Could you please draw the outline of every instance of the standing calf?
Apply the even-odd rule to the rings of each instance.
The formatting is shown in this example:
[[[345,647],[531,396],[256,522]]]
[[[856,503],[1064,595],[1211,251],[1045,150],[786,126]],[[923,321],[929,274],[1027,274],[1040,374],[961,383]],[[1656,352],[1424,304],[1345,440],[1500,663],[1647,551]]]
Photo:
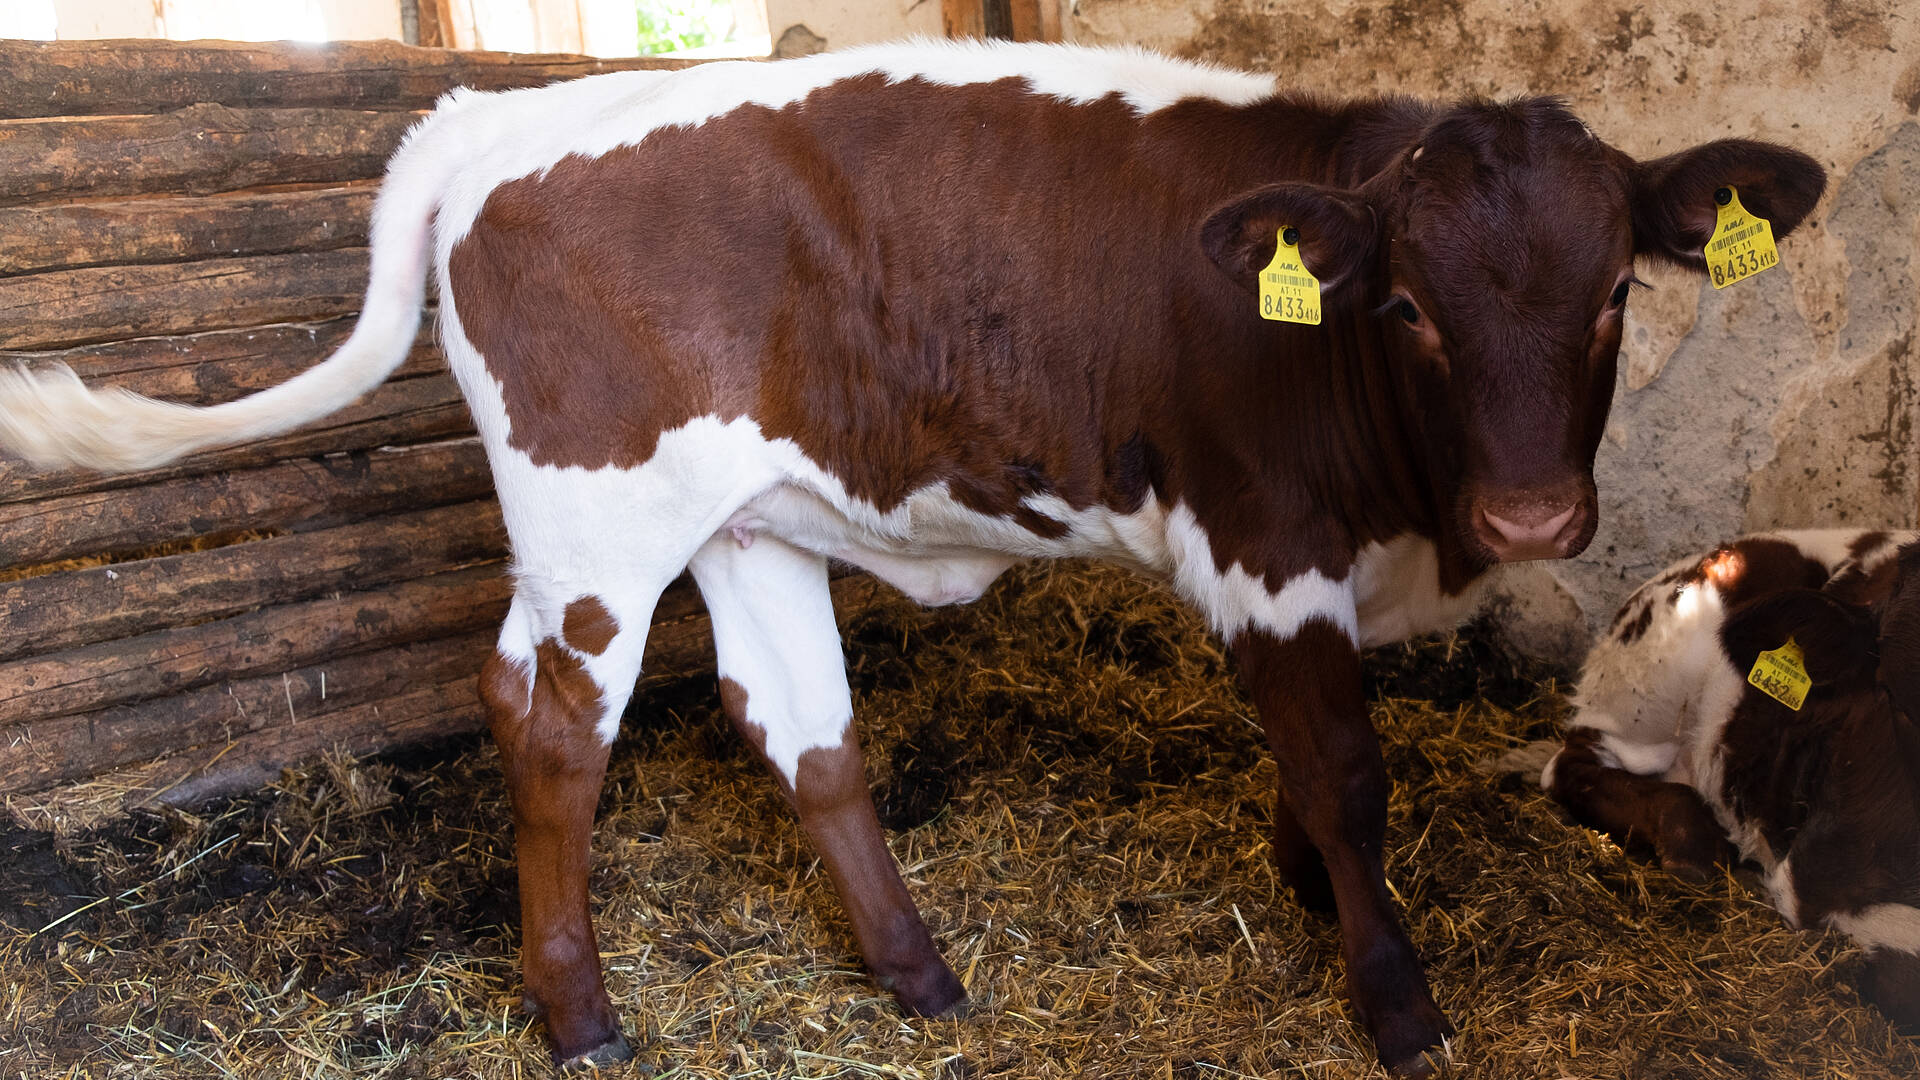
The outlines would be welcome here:
[[[940,1014],[965,998],[902,884],[868,796],[828,588],[828,560],[851,562],[927,604],[971,600],[1017,560],[1101,557],[1171,582],[1231,645],[1281,768],[1275,846],[1288,879],[1338,906],[1353,1005],[1391,1069],[1420,1075],[1451,1028],[1434,1004],[1383,877],[1387,781],[1361,687],[1359,648],[1450,625],[1475,604],[1477,582],[1497,562],[1577,555],[1597,527],[1592,462],[1606,416],[1636,256],[1700,270],[1722,187],[1785,235],[1812,209],[1825,179],[1811,158],[1770,144],[1728,139],[1642,163],[1607,145],[1552,98],[1436,104],[1392,97],[1346,102],[1283,91],[1272,80],[1121,50],[926,42],[760,64],[604,75],[539,90],[450,94],[396,154],[375,211],[370,289],[356,334],[336,356],[282,386],[201,411],[83,388],[68,372],[9,375],[0,387],[0,441],[38,461],[128,469],[293,427],[333,411],[385,378],[412,342],[428,272],[438,285],[441,339],[487,450],[515,555],[515,598],[481,684],[515,807],[527,990],[563,1059],[610,1060],[626,1048],[601,980],[587,893],[591,819],[611,740],[634,685],[656,596],[687,567],[710,607],[726,711],[769,764],[833,878],[871,972],[911,1013]],[[1266,321],[1254,290],[1285,232],[1325,292],[1318,326]]]
[[[1748,536],[1671,567],[1630,596],[1583,668],[1567,744],[1546,768],[1541,782],[1578,820],[1626,840],[1650,843],[1667,869],[1700,877],[1723,857],[1728,840],[1763,868],[1773,904],[1790,925],[1838,927],[1868,949],[1865,995],[1905,1029],[1920,1029],[1920,693],[1920,535],[1833,529]],[[1748,682],[1758,657],[1790,640],[1802,651],[1809,688],[1798,710]]]

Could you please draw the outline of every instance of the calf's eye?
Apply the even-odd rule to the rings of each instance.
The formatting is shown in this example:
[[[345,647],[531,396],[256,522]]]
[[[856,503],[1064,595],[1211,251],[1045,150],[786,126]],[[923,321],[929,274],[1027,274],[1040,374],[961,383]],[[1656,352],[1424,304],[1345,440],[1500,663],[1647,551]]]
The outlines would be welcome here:
[[[1630,292],[1631,280],[1626,280],[1619,283],[1611,294],[1608,307],[1617,308],[1623,305],[1626,301]]]
[[[1394,304],[1393,309],[1394,314],[1410,326],[1417,325],[1421,322],[1421,315],[1417,307],[1409,300],[1401,298]]]

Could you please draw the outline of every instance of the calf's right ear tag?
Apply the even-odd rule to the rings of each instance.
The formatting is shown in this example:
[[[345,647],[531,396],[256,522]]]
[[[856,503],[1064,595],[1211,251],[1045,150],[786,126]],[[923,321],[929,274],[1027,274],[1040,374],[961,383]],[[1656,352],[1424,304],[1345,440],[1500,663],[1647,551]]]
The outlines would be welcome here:
[[[1778,263],[1778,256],[1769,221],[1752,214],[1741,205],[1736,188],[1728,186],[1716,189],[1717,217],[1716,226],[1703,251],[1714,287],[1720,289],[1770,268]]]
[[[1785,644],[1776,649],[1760,652],[1746,679],[1749,683],[1795,711],[1801,710],[1812,682],[1806,671],[1802,650],[1790,637]]]
[[[1321,306],[1320,283],[1304,266],[1300,258],[1298,229],[1286,225],[1278,231],[1275,257],[1259,274],[1259,296],[1261,317],[1268,320],[1315,325],[1321,324]]]

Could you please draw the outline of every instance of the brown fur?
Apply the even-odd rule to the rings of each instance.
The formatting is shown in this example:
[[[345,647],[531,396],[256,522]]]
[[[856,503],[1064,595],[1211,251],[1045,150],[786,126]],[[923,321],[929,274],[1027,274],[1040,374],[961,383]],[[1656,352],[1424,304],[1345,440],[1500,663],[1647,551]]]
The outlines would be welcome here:
[[[618,621],[597,597],[585,596],[570,602],[564,610],[562,629],[564,641],[570,646],[582,652],[597,656],[604,652],[619,631]]]
[[[1411,533],[1434,541],[1443,590],[1457,594],[1499,558],[1577,554],[1598,524],[1591,466],[1611,400],[1626,286],[1636,254],[1694,265],[1717,183],[1739,182],[1744,203],[1786,235],[1814,205],[1825,177],[1811,158],[1765,144],[1725,141],[1641,165],[1598,141],[1554,99],[1436,105],[1393,97],[1347,103],[1285,95],[1239,107],[1194,98],[1139,116],[1116,96],[1078,105],[1031,93],[1022,80],[955,86],[851,77],[780,109],[752,106],[500,185],[451,255],[449,290],[466,333],[503,389],[513,445],[541,465],[634,467],[649,460],[662,433],[698,416],[752,417],[767,438],[789,439],[855,496],[886,512],[918,490],[942,483],[962,505],[1055,538],[1068,527],[1022,504],[1034,493],[1126,513],[1151,500],[1190,508],[1221,572],[1237,564],[1274,592],[1309,569],[1344,580],[1363,546]],[[1344,634],[1313,623],[1288,642],[1249,630],[1233,642],[1283,768],[1278,843],[1304,896],[1315,887],[1317,850],[1343,922],[1353,1000],[1391,1067],[1418,1074],[1447,1030],[1392,906],[1379,856],[1387,784],[1361,696],[1356,652]],[[803,757],[795,803],[836,879],[875,972],[917,971],[927,983],[900,996],[916,1012],[959,997],[891,869],[850,737],[840,748]],[[1284,224],[1299,228],[1305,264],[1324,281],[1325,323],[1314,328],[1262,321],[1251,289]],[[722,688],[737,719],[743,690]]]

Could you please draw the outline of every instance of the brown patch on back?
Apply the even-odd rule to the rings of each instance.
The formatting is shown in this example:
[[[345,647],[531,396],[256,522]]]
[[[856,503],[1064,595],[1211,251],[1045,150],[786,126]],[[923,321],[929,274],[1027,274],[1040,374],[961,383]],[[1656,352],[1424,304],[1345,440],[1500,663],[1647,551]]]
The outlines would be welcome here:
[[[1820,589],[1828,580],[1828,569],[1821,562],[1808,556],[1792,543],[1770,537],[1754,537],[1740,540],[1712,551],[1679,579],[1666,601],[1671,605],[1676,602],[1681,589],[1688,585],[1708,584],[1720,591],[1727,609],[1779,591],[1799,588]]]
[[[619,631],[618,621],[597,597],[589,595],[573,600],[565,609],[562,628],[564,640],[574,649],[596,656],[602,654]]]
[[[1849,556],[1854,559],[1864,558],[1887,542],[1889,535],[1885,530],[1875,530],[1863,533],[1854,539],[1848,546]]]

